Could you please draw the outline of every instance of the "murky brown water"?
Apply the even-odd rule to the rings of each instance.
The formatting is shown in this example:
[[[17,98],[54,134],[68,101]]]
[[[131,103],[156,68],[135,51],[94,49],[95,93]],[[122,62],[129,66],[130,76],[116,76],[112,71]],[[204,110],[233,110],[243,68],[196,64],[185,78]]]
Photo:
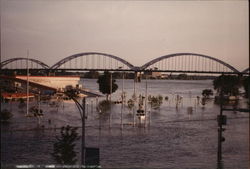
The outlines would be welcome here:
[[[216,117],[219,113],[219,106],[214,104],[213,101],[206,104],[204,109],[201,105],[196,105],[197,101],[196,96],[201,95],[201,91],[206,88],[213,88],[211,80],[195,81],[155,80],[150,80],[148,83],[148,95],[156,95],[160,94],[164,97],[169,96],[168,102],[163,99],[163,104],[159,110],[150,110],[150,125],[148,124],[146,128],[139,128],[127,124],[133,124],[133,110],[130,111],[126,106],[123,112],[123,129],[120,128],[121,124],[121,104],[113,105],[112,110],[111,128],[109,128],[109,120],[108,116],[100,120],[95,108],[96,104],[96,99],[87,99],[87,112],[88,118],[86,121],[86,145],[89,147],[100,147],[101,166],[104,168],[108,167],[117,168],[132,168],[136,167],[143,168],[206,168],[208,169],[217,167],[217,124]],[[35,129],[38,120],[24,117],[24,110],[18,109],[18,103],[4,103],[2,107],[12,109],[14,116],[10,124],[2,125],[1,140],[1,161],[3,166],[22,164],[56,164],[50,154],[53,149],[53,144],[55,140],[55,136],[59,134],[59,130],[19,131],[21,129]],[[226,140],[223,144],[223,164],[225,169],[248,168],[249,160],[249,113],[235,112],[223,112],[228,116],[228,121],[224,135]],[[80,116],[76,107],[72,102],[66,101],[58,108],[52,107],[45,103],[41,106],[45,113],[41,123],[47,128],[60,127],[64,125],[81,126]],[[133,93],[133,81],[125,79],[124,88],[127,94],[127,100]],[[93,90],[99,90],[95,80],[84,79],[82,85]],[[145,80],[141,83],[136,85],[136,89],[137,93],[145,94]],[[120,97],[122,85],[122,81],[118,79],[119,89],[112,97],[115,101]],[[177,93],[183,97],[183,101],[176,110],[175,99]],[[188,114],[187,107],[193,106],[193,112]],[[80,140],[77,144],[77,151],[80,152]],[[245,107],[245,102],[243,99],[240,106]],[[52,124],[47,123],[49,118]],[[79,135],[82,129],[78,129]],[[81,156],[78,152],[78,160]]]

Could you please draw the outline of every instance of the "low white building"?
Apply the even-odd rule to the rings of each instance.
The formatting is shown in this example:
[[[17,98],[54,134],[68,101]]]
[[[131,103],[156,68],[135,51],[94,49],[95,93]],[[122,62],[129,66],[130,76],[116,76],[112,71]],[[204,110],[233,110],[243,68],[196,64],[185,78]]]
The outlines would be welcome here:
[[[33,82],[47,86],[55,88],[58,90],[61,90],[67,87],[67,86],[78,87],[79,87],[80,77],[78,76],[73,76],[75,77],[69,76],[29,76],[29,81]],[[20,79],[27,80],[27,76],[16,76],[16,78]]]

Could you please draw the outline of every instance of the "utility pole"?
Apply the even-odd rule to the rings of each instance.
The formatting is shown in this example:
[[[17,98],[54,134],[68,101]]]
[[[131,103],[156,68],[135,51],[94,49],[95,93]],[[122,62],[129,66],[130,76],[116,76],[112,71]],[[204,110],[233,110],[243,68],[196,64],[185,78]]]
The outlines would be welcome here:
[[[82,162],[82,167],[85,167],[85,109],[86,99],[87,98],[83,97],[82,102],[82,145],[81,150],[82,148],[81,156],[82,154],[82,160],[81,158]]]
[[[112,71],[110,74],[110,109],[109,122],[109,128],[111,128],[111,124],[112,114]]]
[[[27,50],[27,57],[26,62],[27,76],[27,88],[26,92],[27,98],[26,111],[26,115],[29,115],[29,67],[28,63],[29,59],[29,50]]]
[[[133,88],[134,86],[133,93],[133,97],[134,95],[133,99],[134,103],[133,110],[133,127],[135,127],[135,110],[136,96],[136,88],[135,84],[136,80],[136,71],[134,74],[134,84]]]
[[[145,116],[144,127],[148,126],[147,125],[147,108],[148,94],[148,89],[147,78],[147,74],[146,76],[146,86],[145,99]]]

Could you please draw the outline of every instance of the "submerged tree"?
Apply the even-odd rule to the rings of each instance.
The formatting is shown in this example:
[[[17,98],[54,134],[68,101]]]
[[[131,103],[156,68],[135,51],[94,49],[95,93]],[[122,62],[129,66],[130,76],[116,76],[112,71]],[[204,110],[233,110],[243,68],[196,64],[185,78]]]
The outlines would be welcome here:
[[[153,96],[149,95],[148,98],[149,104],[150,104],[152,109],[159,109],[163,102],[163,97],[161,95],[155,96]]]
[[[68,125],[66,127],[62,127],[61,130],[60,134],[61,133],[60,137],[56,137],[57,141],[57,142],[54,143],[54,151],[50,154],[53,156],[57,163],[62,164],[74,165],[77,161],[76,156],[76,152],[74,151],[75,145],[75,141],[79,140],[80,136],[79,138],[77,131],[76,133],[77,128],[76,127],[72,127]]]
[[[38,108],[37,106],[32,106],[29,110],[29,112],[33,113],[35,117],[40,116],[44,115],[43,114],[43,110]]]
[[[245,77],[243,81],[243,85],[245,92],[246,99],[247,98],[249,98],[250,90],[250,79],[248,75],[247,77]]]
[[[218,93],[222,92],[224,94],[232,96],[235,96],[239,94],[240,80],[241,79],[237,76],[227,75],[222,75],[218,77],[213,81],[214,89],[216,89]]]
[[[127,107],[128,105],[129,110],[133,110],[132,109],[135,105],[135,101],[133,99],[129,99],[127,102]]]
[[[103,92],[101,93],[106,94],[106,100],[108,100],[108,95],[114,92],[118,89],[118,85],[114,82],[116,82],[116,80],[112,79],[112,82],[111,81],[111,73],[110,73],[106,71],[105,70],[104,75],[99,76],[97,82],[99,84],[99,88],[100,92]],[[111,83],[112,83],[112,90],[111,89]]]
[[[213,91],[210,89],[205,89],[202,91],[202,95],[204,98],[208,98],[213,95]]]
[[[13,116],[13,114],[9,111],[6,109],[2,109],[4,110],[1,110],[0,114],[0,118],[2,122],[6,122],[10,120]]]
[[[19,99],[19,103],[18,107],[20,108],[24,108],[26,105],[23,98],[21,98]]]
[[[111,105],[110,101],[106,100],[102,100],[104,101],[99,102],[98,106],[96,108],[99,113],[104,113],[108,111],[109,109],[110,111]]]

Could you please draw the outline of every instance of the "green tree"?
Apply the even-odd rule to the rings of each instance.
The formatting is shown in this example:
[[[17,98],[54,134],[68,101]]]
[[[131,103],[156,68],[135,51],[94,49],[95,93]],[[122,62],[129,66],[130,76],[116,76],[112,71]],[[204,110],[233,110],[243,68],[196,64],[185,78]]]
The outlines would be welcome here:
[[[223,94],[229,95],[231,96],[235,96],[239,94],[240,80],[241,79],[237,76],[229,75],[222,75],[213,80],[214,89],[216,89],[218,93],[223,92]]]
[[[245,77],[243,81],[243,85],[245,92],[246,99],[247,98],[249,98],[250,90],[249,91],[250,87],[250,79],[248,75],[247,77]]]
[[[62,127],[61,130],[60,134],[61,133],[60,137],[56,136],[57,142],[54,143],[54,151],[50,154],[53,156],[57,163],[62,164],[72,165],[76,163],[77,161],[76,156],[76,152],[74,151],[75,145],[75,141],[79,140],[80,136],[79,138],[77,131],[76,133],[77,128],[76,127],[72,127],[68,125],[66,127]]]
[[[110,88],[111,88],[111,73],[110,73],[106,71],[105,70],[104,75],[100,75],[98,78],[97,82],[99,85],[99,91],[103,93],[104,94],[106,94],[106,100],[108,100],[108,95],[114,92],[118,89],[118,85],[115,82],[117,81],[114,79],[112,79],[112,92]]]

